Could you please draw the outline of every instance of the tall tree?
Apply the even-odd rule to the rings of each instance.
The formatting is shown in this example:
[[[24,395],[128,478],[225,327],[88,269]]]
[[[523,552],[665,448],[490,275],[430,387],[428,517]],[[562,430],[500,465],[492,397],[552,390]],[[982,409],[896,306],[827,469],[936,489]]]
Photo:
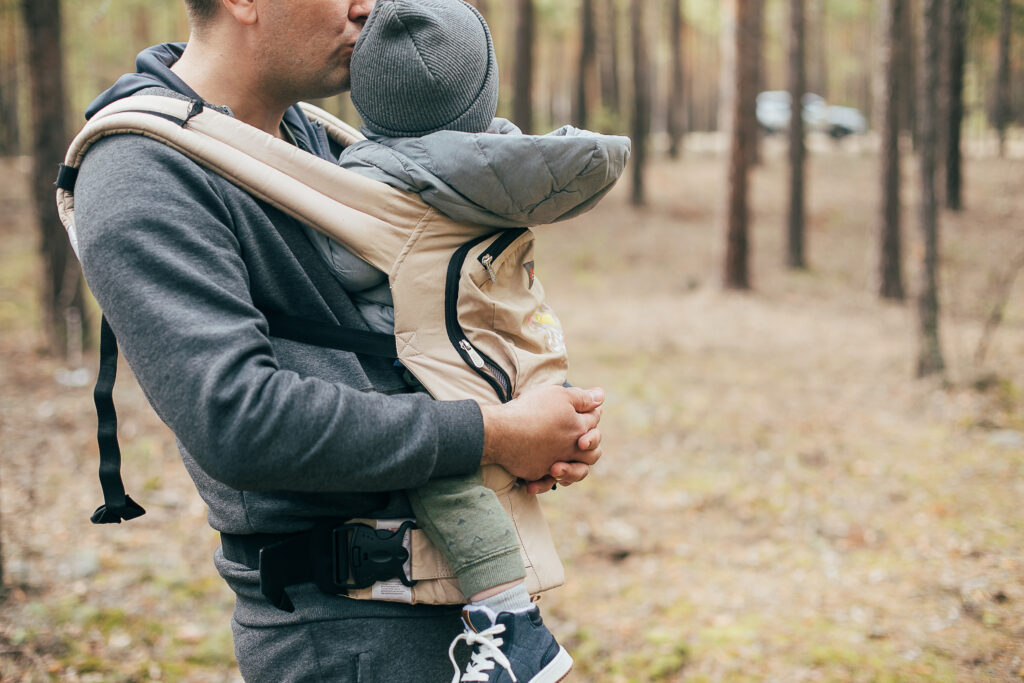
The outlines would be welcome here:
[[[908,0],[902,3],[902,13],[900,17],[901,38],[898,46],[901,72],[900,82],[907,85],[901,89],[901,131],[910,132],[914,148],[918,148],[918,140],[919,130],[917,124],[917,96],[913,84],[917,83],[918,62],[918,33],[915,21],[914,0]]]
[[[917,292],[918,346],[917,376],[921,377],[942,373],[944,365],[939,338],[938,265],[938,222],[935,183],[936,120],[938,69],[938,45],[940,41],[941,15],[941,0],[924,0],[923,51],[921,63],[922,76],[919,89],[920,181],[920,212],[919,217],[920,235],[923,245]]]
[[[683,20],[682,0],[669,0],[669,35],[671,59],[671,84],[667,104],[668,114],[669,156],[674,159],[679,157],[684,129],[684,124],[686,117],[686,101],[684,91],[683,36]]]
[[[593,92],[593,87],[597,81],[596,34],[594,0],[582,0],[580,7],[580,28],[581,32],[580,51],[577,74],[576,93],[573,110],[573,119],[576,125],[581,128],[586,128]]]
[[[647,153],[647,141],[650,125],[651,100],[650,83],[650,69],[646,41],[644,6],[643,0],[631,0],[630,9],[630,19],[634,86],[631,130],[633,182],[631,200],[633,205],[643,205],[646,199],[644,178]]]
[[[806,89],[805,60],[805,0],[790,0],[789,90],[791,99],[791,111],[789,131],[790,190],[787,250],[786,264],[791,268],[805,268],[805,203],[804,194],[806,146],[801,102]]]
[[[68,354],[69,349],[79,349],[83,338],[68,339],[68,329],[85,330],[85,313],[81,271],[57,212],[54,194],[55,171],[57,163],[63,159],[68,140],[65,130],[66,112],[61,25],[60,0],[21,0],[27,47],[33,127],[32,145],[34,161],[32,183],[36,214],[41,234],[41,249],[44,262],[43,305],[43,323],[53,352]]]
[[[513,85],[513,121],[525,132],[530,133],[533,129],[533,97],[532,99],[534,69],[535,11],[533,0],[515,0],[515,34],[514,41],[515,51]]]
[[[621,106],[621,99],[619,75],[618,70],[619,66],[618,31],[619,25],[617,4],[615,0],[604,0],[600,14],[602,39],[598,45],[598,57],[600,65],[601,100],[604,108],[615,114],[619,113]]]
[[[747,31],[747,39],[753,43],[752,50],[755,56],[751,65],[754,96],[763,89],[765,77],[764,52],[765,36],[765,21],[764,0],[752,3]],[[750,145],[751,165],[759,165],[761,161],[761,133],[757,122],[756,105],[750,107],[745,110],[747,125],[750,130]]]
[[[961,132],[964,108],[963,99],[965,56],[967,24],[966,20],[967,0],[949,0],[947,34],[948,38],[946,59],[947,63],[947,75],[945,92],[947,103],[944,109],[946,130],[944,150],[945,154],[945,207],[952,210],[960,210],[962,206],[962,185]]]
[[[17,20],[16,14],[5,7],[0,12],[0,156],[16,155],[20,150],[20,134],[18,104],[19,98]]]
[[[731,119],[731,135],[727,214],[726,248],[724,270],[724,286],[734,289],[748,289],[751,284],[749,264],[749,215],[748,204],[750,163],[752,156],[750,147],[753,143],[750,127],[747,123],[747,110],[755,106],[755,62],[757,57],[755,43],[750,37],[754,13],[751,7],[762,0],[735,0],[733,7],[735,11],[734,19],[736,28],[734,36],[735,64],[733,107]]]
[[[883,58],[884,86],[880,104],[882,109],[882,210],[879,249],[879,293],[882,298],[902,301],[905,297],[902,269],[901,194],[900,148],[901,74],[900,42],[903,38],[901,29],[904,6],[909,0],[886,0],[884,16],[885,25]]]
[[[999,157],[1004,159],[1006,151],[1006,130],[1011,118],[1010,62],[1011,24],[1011,0],[1001,0],[998,73],[997,80],[996,126],[999,140]]]

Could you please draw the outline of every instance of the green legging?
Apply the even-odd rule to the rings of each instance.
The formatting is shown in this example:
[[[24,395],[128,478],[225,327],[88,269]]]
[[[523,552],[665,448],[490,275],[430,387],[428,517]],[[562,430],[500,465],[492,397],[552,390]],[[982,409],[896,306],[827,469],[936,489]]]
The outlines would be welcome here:
[[[480,591],[525,577],[525,569],[520,552],[514,525],[492,490],[484,486],[480,471],[473,475],[436,479],[417,489],[407,491],[418,524],[451,565],[464,595],[468,598]]]

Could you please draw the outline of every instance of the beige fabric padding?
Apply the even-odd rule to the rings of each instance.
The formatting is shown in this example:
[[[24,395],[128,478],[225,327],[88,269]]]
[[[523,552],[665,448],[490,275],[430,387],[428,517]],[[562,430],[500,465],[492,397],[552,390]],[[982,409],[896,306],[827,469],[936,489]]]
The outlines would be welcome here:
[[[451,340],[446,325],[445,287],[451,255],[470,240],[492,233],[469,252],[458,273],[457,323],[468,343],[504,368],[512,383],[512,396],[531,386],[565,382],[567,363],[559,322],[544,304],[543,287],[532,271],[533,233],[526,229],[484,268],[479,258],[505,233],[476,225],[452,221],[424,203],[416,194],[403,192],[364,177],[301,150],[258,129],[208,107],[190,118],[191,102],[160,96],[135,96],[112,103],[93,116],[71,144],[64,164],[78,169],[91,144],[104,137],[126,133],[144,135],[172,147],[257,197],[344,244],[352,253],[388,274],[395,305],[397,350],[400,360],[436,399],[447,400],[472,398],[484,403],[499,402],[493,387],[468,365]],[[524,485],[498,466],[484,467],[484,483],[495,492],[516,526],[531,595],[564,584],[564,571],[536,496],[528,494]],[[446,561],[420,530],[411,532],[411,578],[418,580],[407,601],[436,604],[461,603],[465,600]],[[357,130],[318,108],[303,103],[303,110],[343,146],[364,138]],[[77,250],[73,194],[57,189],[58,211]],[[372,598],[371,588],[349,593],[354,598]],[[153,113],[188,121],[184,127]]]

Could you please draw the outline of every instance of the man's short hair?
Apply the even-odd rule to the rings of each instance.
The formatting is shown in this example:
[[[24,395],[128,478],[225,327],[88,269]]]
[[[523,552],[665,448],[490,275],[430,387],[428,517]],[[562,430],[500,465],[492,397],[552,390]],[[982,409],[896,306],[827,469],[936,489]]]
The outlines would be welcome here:
[[[194,27],[208,22],[214,15],[220,0],[184,0],[190,22]]]

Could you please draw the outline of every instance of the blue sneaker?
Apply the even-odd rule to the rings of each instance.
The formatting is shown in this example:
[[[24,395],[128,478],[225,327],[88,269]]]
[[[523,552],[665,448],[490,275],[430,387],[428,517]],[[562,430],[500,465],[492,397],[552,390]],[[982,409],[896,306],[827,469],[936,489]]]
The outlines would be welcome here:
[[[496,615],[489,607],[468,605],[463,610],[462,615],[465,631],[452,642],[448,654],[456,671],[451,683],[556,683],[564,679],[572,668],[573,660],[566,650],[559,645],[544,624],[538,608],[534,607],[523,613],[502,612]],[[472,648],[471,659],[464,673],[460,672],[454,658],[454,649],[461,640]]]

